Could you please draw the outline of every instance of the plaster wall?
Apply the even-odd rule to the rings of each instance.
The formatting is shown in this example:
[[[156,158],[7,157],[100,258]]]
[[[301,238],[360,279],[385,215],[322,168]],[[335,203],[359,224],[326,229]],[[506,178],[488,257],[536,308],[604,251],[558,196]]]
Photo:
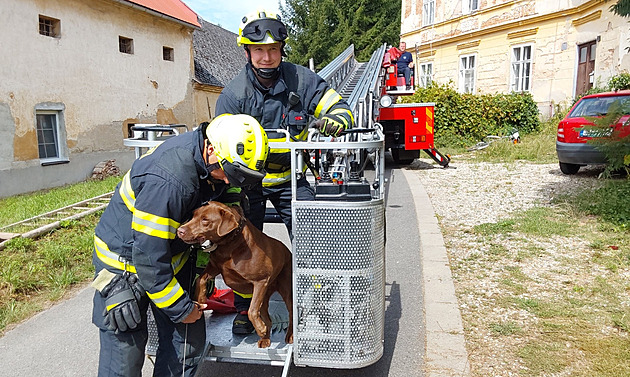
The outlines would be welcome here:
[[[429,27],[418,27],[414,23],[412,13],[407,20],[403,19],[401,38],[419,63],[433,62],[433,79],[439,83],[453,82],[457,88],[459,84],[459,60],[462,55],[475,54],[477,63],[476,88],[479,93],[507,93],[510,89],[511,53],[513,46],[532,45],[532,61],[531,92],[543,115],[550,116],[557,106],[567,107],[575,96],[578,44],[597,40],[595,70],[595,81],[603,84],[613,75],[630,70],[630,59],[625,49],[628,45],[629,34],[626,20],[609,12],[607,3],[596,0],[585,1],[565,0],[548,1],[544,0],[499,1],[479,0],[480,9],[469,15],[461,15],[461,1],[436,1],[436,23]],[[416,7],[408,8],[421,10],[423,0],[418,0]],[[403,0],[403,9],[408,1]]]
[[[190,124],[194,121],[192,97],[192,28],[109,0],[10,0],[3,3],[0,19],[4,32],[0,34],[0,44],[7,53],[0,55],[0,197],[79,181],[89,177],[95,164],[105,159],[116,158],[121,169],[129,168],[134,155],[131,149],[123,146],[122,139],[127,137],[127,123],[181,123]],[[60,141],[70,162],[54,166],[41,166],[39,158],[37,144],[35,108],[43,106],[62,108],[65,139]],[[39,15],[60,19],[60,37],[39,35]],[[119,35],[133,40],[133,55],[119,52]],[[163,46],[173,48],[175,61],[163,60]],[[12,182],[16,176],[22,177],[16,186]],[[41,177],[56,176],[41,183]]]

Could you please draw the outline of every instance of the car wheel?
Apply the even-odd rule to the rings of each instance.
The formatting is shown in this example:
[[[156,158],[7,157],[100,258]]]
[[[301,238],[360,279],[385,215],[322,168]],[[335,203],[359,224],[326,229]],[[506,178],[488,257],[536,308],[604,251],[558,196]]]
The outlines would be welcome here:
[[[560,162],[559,164],[561,172],[567,175],[572,175],[576,174],[579,170],[580,169],[580,165]]]

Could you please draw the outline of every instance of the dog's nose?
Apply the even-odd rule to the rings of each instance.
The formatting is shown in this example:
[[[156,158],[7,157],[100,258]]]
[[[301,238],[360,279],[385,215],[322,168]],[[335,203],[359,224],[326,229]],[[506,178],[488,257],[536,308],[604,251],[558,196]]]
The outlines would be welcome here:
[[[179,227],[177,230],[177,234],[180,239],[184,239],[183,238],[186,234],[186,232],[184,228],[183,227]]]

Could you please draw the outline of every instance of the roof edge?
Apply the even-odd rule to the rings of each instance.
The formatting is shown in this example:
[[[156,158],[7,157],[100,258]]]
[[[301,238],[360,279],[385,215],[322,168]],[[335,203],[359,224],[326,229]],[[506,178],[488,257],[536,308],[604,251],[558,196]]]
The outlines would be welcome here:
[[[197,20],[196,23],[190,23],[177,18],[157,11],[152,9],[127,0],[111,0],[118,3],[132,8],[137,9],[155,16],[174,22],[178,23],[184,26],[189,27],[193,29],[201,29],[201,26]],[[190,9],[184,2],[183,4],[189,9]]]

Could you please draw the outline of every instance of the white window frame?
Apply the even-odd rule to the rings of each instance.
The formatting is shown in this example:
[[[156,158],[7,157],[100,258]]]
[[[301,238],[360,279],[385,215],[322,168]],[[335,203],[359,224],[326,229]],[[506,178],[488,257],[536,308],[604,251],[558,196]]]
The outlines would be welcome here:
[[[427,88],[433,79],[433,62],[425,62],[419,64],[418,67],[419,83],[419,87]]]
[[[426,26],[434,24],[435,20],[435,0],[423,0],[422,5],[423,3],[422,14],[422,26]]]
[[[522,45],[516,45],[511,47],[510,52],[510,75],[509,90],[512,92],[531,92],[533,60],[533,53],[534,49],[532,44],[524,44]],[[524,58],[525,54],[523,53],[529,50],[529,58]],[[518,51],[518,58],[516,57]]]
[[[53,104],[48,103],[44,104],[40,104],[35,107],[35,124],[37,136],[38,154],[41,165],[51,165],[69,162],[67,145],[66,140],[65,124],[63,112],[65,107],[61,104]],[[40,132],[38,124],[38,115],[52,115],[53,123],[53,140],[42,140],[43,134]],[[43,143],[53,143],[54,145],[56,156],[43,156],[39,153],[40,145]]]
[[[479,9],[479,0],[462,0],[462,13],[465,14],[469,14]]]
[[[468,54],[466,55],[460,55],[459,60],[459,91],[462,93],[469,93],[474,94],[476,91],[476,69],[478,65],[477,54]]]

